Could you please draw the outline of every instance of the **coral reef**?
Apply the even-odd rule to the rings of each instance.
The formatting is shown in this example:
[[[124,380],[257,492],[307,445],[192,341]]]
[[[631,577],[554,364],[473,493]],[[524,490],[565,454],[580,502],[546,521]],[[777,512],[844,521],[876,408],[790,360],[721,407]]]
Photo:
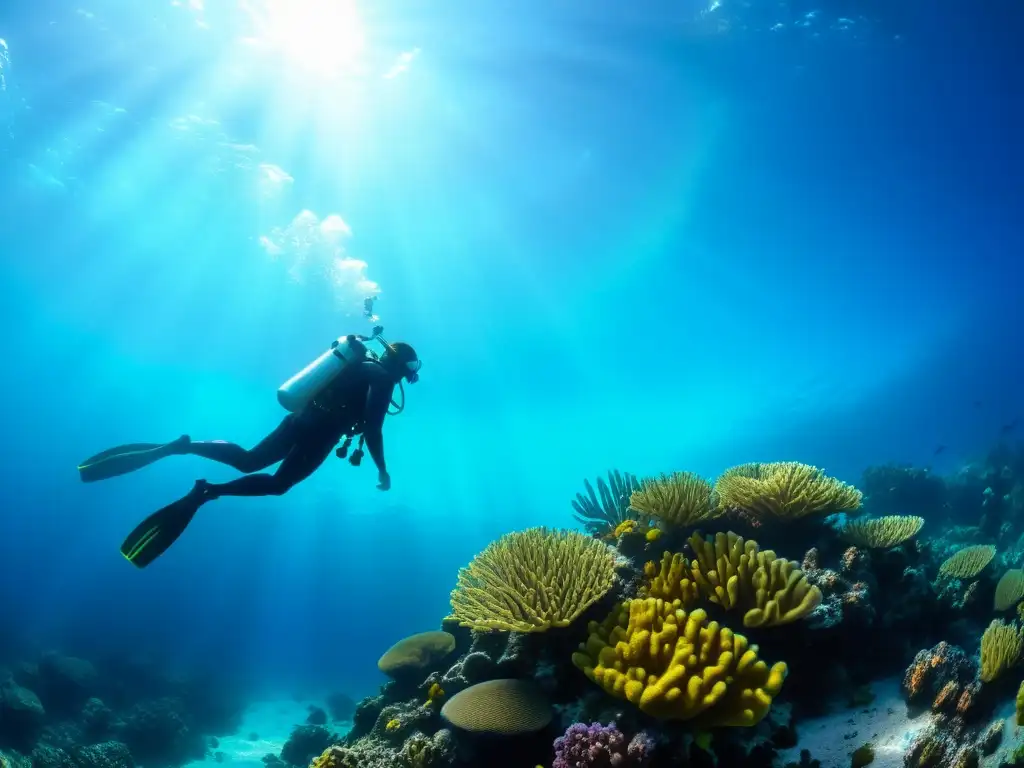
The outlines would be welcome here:
[[[786,462],[736,465],[711,482],[684,470],[643,478],[615,471],[575,498],[572,509],[587,534],[538,528],[509,533],[491,544],[460,571],[441,632],[449,635],[427,662],[387,667],[390,680],[355,709],[352,731],[332,745],[318,732],[313,768],[523,768],[659,768],[684,765],[695,768],[839,765],[974,766],[1015,759],[1004,735],[1004,713],[1016,696],[1017,723],[1024,722],[1024,687],[1017,664],[1024,651],[1024,449],[1004,447],[945,479],[921,468],[886,466],[865,470],[861,490],[809,464]],[[803,724],[818,722],[818,740],[804,743]],[[102,708],[92,708],[97,722],[105,722]]]

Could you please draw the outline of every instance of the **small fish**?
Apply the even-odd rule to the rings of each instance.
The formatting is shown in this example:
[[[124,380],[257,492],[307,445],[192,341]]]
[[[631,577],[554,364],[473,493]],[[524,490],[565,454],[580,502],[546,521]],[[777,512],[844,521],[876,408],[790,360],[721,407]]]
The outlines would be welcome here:
[[[1000,430],[1000,435],[1007,435],[1015,430],[1019,422],[1019,418],[1015,418],[1007,423],[1003,425]]]
[[[937,456],[938,455],[942,453],[946,449],[945,445],[940,444],[936,448],[933,455]]]

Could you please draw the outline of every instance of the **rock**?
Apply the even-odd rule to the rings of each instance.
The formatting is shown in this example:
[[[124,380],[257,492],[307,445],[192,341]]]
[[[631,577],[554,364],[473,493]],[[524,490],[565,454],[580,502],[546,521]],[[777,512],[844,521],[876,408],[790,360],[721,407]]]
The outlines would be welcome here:
[[[134,768],[135,763],[129,750],[125,744],[114,741],[108,741],[102,743],[76,749],[73,753],[79,768]]]
[[[308,709],[309,713],[305,723],[309,725],[320,726],[326,725],[328,720],[327,713],[321,708],[316,706],[310,705]]]
[[[96,670],[90,662],[81,659],[55,654],[47,654],[39,661],[38,670],[40,696],[50,710],[67,714],[78,714],[86,701],[93,695],[98,678]]]
[[[25,749],[31,749],[45,723],[46,713],[41,701],[34,692],[11,681],[0,688],[0,741],[7,741],[13,746]]]
[[[308,766],[312,759],[318,756],[338,741],[338,737],[332,734],[325,728],[321,726],[303,725],[295,728],[284,745],[280,754],[281,760],[288,764],[298,766]]]

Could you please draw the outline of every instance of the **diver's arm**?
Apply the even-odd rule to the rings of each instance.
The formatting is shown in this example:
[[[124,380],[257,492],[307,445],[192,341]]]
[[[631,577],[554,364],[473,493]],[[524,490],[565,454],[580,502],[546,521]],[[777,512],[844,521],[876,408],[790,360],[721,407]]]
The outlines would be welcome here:
[[[384,453],[384,446],[382,429],[393,392],[393,386],[385,386],[383,382],[374,382],[370,387],[367,398],[363,434],[367,449],[377,468],[380,476],[381,485],[389,484],[389,480]]]

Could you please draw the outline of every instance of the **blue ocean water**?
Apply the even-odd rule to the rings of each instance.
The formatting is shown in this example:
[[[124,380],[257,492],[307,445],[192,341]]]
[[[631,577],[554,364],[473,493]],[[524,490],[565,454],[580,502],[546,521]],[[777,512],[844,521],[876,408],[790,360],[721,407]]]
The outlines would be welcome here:
[[[808,461],[851,483],[872,463],[910,462],[948,473],[984,452],[1024,411],[1020,299],[1024,284],[1021,8],[1013,3],[749,2],[363,3],[44,1],[0,6],[3,89],[0,93],[0,314],[4,330],[0,508],[0,653],[12,658],[46,647],[77,655],[147,654],[168,664],[208,668],[264,691],[338,689],[364,696],[381,682],[375,659],[398,637],[438,626],[459,567],[499,534],[533,525],[574,526],[569,501],[587,479],[615,466],[641,475],[684,468],[711,476],[744,460]],[[190,436],[254,444],[284,416],[274,390],[344,333],[370,330],[360,308],[370,294],[389,338],[411,341],[423,357],[422,381],[407,388],[408,408],[384,427],[394,488],[379,493],[370,461],[357,469],[335,459],[281,499],[222,499],[204,508],[180,542],[148,570],[136,571],[118,553],[119,542],[143,516],[185,493],[199,476],[222,482],[236,473],[196,458],[171,458],[132,475],[89,486],[78,482],[77,462],[115,444]]]

